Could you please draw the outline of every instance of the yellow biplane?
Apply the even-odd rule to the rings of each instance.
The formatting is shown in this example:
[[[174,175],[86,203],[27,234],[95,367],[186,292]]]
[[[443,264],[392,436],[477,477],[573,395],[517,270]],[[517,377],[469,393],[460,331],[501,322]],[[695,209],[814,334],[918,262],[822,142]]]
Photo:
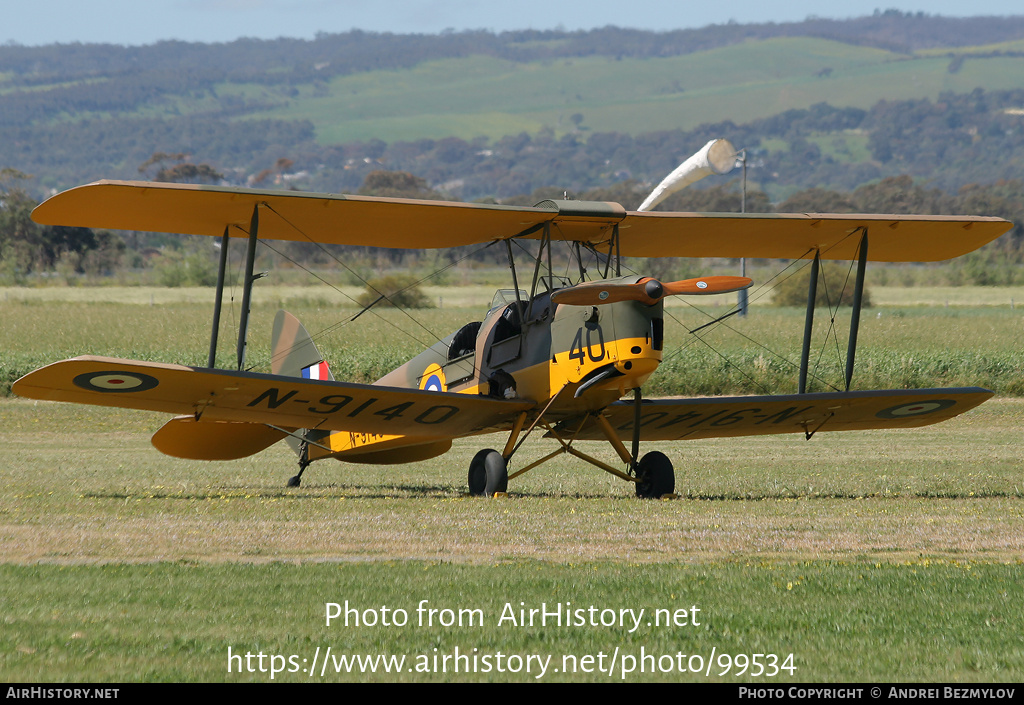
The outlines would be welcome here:
[[[660,497],[674,492],[673,464],[658,450],[639,455],[642,442],[735,436],[923,426],[951,418],[987,400],[993,393],[981,388],[850,391],[866,262],[944,261],[983,246],[1013,226],[1006,220],[988,217],[804,214],[713,214],[627,211],[616,203],[557,200],[521,207],[136,182],[102,181],[60,193],[39,206],[32,215],[38,223],[215,236],[222,238],[221,260],[207,368],[88,356],[57,362],[30,373],[13,384],[14,393],[29,398],[160,411],[176,415],[152,437],[156,448],[175,457],[212,460],[242,458],[288,438],[299,455],[299,473],[288,482],[295,487],[311,461],[328,458],[360,463],[405,463],[430,458],[448,451],[454,438],[499,432],[508,435],[502,450],[481,449],[471,462],[468,475],[470,493],[491,495],[506,491],[508,480],[562,453],[569,453],[632,483],[639,497]],[[244,354],[258,238],[398,248],[445,248],[496,241],[507,249],[513,287],[498,291],[483,320],[470,322],[373,384],[337,382],[301,323],[281,311],[274,322],[271,375],[246,371]],[[778,396],[643,399],[639,389],[661,363],[664,341],[663,298],[735,291],[751,285],[745,277],[710,277],[671,282],[621,274],[622,257],[807,258],[812,272],[797,394]],[[820,260],[858,261],[844,392],[806,393],[810,334]],[[217,335],[229,239],[247,241],[236,369],[215,369]],[[524,440],[538,427],[558,444],[550,454],[509,474],[509,463]],[[579,263],[579,279],[572,283],[551,271],[552,244],[565,243]],[[529,288],[520,288],[512,244],[527,239],[535,241]],[[617,467],[578,449],[580,442],[594,440],[609,442],[621,463]],[[587,280],[582,251],[597,257],[600,279]]]

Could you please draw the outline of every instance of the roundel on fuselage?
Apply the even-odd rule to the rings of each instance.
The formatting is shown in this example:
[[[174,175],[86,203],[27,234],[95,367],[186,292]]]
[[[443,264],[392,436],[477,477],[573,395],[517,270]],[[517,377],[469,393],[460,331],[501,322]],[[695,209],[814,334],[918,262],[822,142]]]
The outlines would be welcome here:
[[[441,367],[434,362],[425,369],[420,379],[420,389],[431,391],[443,392],[447,391],[445,376]]]

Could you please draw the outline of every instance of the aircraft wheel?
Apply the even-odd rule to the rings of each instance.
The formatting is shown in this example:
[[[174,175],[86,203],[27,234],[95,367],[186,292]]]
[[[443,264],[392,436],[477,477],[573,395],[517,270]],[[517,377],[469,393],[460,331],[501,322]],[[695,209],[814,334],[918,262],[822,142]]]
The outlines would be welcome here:
[[[289,487],[299,487],[301,484],[301,477],[298,475],[290,477],[286,485]]]
[[[468,476],[469,491],[471,495],[492,497],[497,492],[503,492],[507,491],[508,477],[506,461],[498,451],[491,449],[483,449],[476,454],[470,464]]]
[[[670,459],[664,454],[658,451],[651,451],[643,456],[638,463],[637,472],[638,481],[635,488],[636,496],[640,498],[659,498],[666,494],[672,494],[674,490],[674,471]]]

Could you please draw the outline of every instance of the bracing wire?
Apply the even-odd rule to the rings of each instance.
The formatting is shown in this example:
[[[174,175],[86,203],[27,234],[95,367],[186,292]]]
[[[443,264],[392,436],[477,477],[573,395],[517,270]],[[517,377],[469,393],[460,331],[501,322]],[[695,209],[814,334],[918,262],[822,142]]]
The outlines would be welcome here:
[[[723,321],[733,312],[728,312],[722,316],[716,316],[700,308],[684,297],[683,302],[697,312],[711,319],[713,324],[726,328],[794,369],[799,370],[799,364],[793,362],[786,357]],[[674,351],[663,357],[662,364],[682,353],[691,346],[699,342],[707,346],[756,386],[764,390],[765,388],[751,378],[737,365],[716,349],[702,336],[694,332],[691,338],[677,347]],[[807,260],[799,259],[793,261],[756,289],[749,298],[750,303],[758,300],[770,292],[769,284],[783,275],[789,269],[797,267],[777,283],[780,284],[801,271],[811,263]],[[668,310],[664,308],[664,314],[683,327],[682,322]],[[841,391],[829,382],[814,375],[815,379],[837,391]],[[709,333],[715,326],[706,329]],[[814,250],[809,250],[805,255]]]
[[[280,218],[308,241],[313,244],[325,254],[339,264],[360,281],[369,289],[386,299],[389,297],[372,286],[356,272],[339,258],[324,247],[322,243],[317,242],[310,237],[301,229],[280,213],[267,204],[268,209]],[[423,329],[432,337],[439,341],[441,340],[437,335],[409,313],[406,309],[396,306],[396,308],[417,325]]]
[[[468,253],[436,271],[420,279],[395,293],[399,293],[422,283],[436,276],[483,251],[492,246],[497,241],[492,241]],[[306,268],[300,263],[264,242],[266,247],[311,275],[354,303],[359,303],[349,295],[316,273]],[[352,322],[370,308],[365,306],[354,316],[321,330],[309,337],[314,340],[318,340]],[[419,344],[428,347],[432,344],[419,339],[406,329],[384,317],[375,311],[371,311],[378,319],[403,332]],[[288,354],[295,346],[292,346],[272,358],[272,360]],[[440,341],[432,332],[431,336]]]

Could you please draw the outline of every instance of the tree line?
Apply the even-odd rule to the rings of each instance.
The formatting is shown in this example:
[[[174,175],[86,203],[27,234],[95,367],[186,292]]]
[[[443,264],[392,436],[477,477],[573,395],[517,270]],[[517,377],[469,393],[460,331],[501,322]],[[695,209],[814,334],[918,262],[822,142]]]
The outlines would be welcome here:
[[[730,121],[705,124],[691,130],[671,130],[638,134],[578,131],[559,136],[550,129],[492,139],[465,140],[455,137],[388,142],[376,140],[324,146],[317,143],[313,125],[307,121],[267,120],[230,122],[218,117],[118,118],[17,127],[0,124],[0,164],[41,176],[26,187],[38,195],[102,178],[137,178],[136,168],[155,148],[194,155],[224,175],[226,184],[247,185],[284,158],[292,164],[292,172],[276,177],[309,191],[352,192],[360,188],[369,173],[381,170],[414,172],[449,197],[465,200],[513,197],[549,185],[576,193],[629,180],[652,185],[710,139],[724,137],[747,149],[750,179],[779,200],[798,190],[817,186],[846,192],[872,181],[905,173],[952,194],[968,184],[1024,179],[1024,89],[997,91],[977,90],[964,94],[945,93],[936,100],[880,101],[867,110],[819,104],[738,125]],[[868,158],[853,155],[862,144]]]

